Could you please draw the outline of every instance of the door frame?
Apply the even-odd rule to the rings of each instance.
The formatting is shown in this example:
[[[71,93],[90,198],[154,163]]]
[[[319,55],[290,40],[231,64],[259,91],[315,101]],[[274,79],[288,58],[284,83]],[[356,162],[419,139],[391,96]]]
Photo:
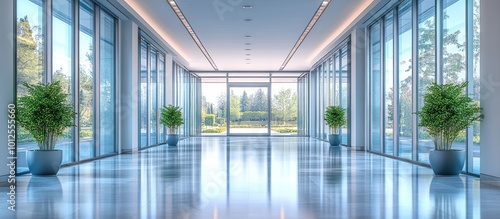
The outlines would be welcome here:
[[[226,116],[227,124],[226,122],[227,130],[227,136],[270,136],[271,134],[271,82],[260,82],[256,83],[252,82],[230,82],[232,83],[227,83],[226,112]],[[267,133],[231,133],[230,130],[230,98],[231,94],[230,91],[232,87],[241,88],[249,87],[254,88],[263,88],[263,87],[267,88],[267,110],[268,116],[267,120],[268,124],[268,128]]]

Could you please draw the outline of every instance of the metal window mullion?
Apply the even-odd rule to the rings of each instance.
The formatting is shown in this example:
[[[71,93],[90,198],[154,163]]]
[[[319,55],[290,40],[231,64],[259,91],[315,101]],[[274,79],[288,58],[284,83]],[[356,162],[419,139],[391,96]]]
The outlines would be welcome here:
[[[226,125],[226,136],[228,136],[230,132],[230,128],[229,121],[230,121],[229,114],[229,94],[230,96],[229,89],[229,83],[228,72],[226,72],[226,105],[225,113]]]
[[[273,83],[269,82],[267,88],[268,92],[267,96],[268,96],[267,100],[268,106],[268,111],[267,109],[268,117],[268,133],[269,137],[271,134],[271,118],[272,120],[271,111],[271,94],[272,84]]]
[[[159,85],[160,83],[160,72],[159,74],[160,66],[160,58],[162,54],[158,51],[157,52],[156,67],[157,71],[156,76],[156,100],[157,104],[156,105],[156,126],[157,144],[161,144],[162,142],[158,141],[160,140],[160,132],[161,124],[159,123],[160,119],[160,108],[161,102]]]
[[[43,28],[44,37],[44,41],[43,43],[45,46],[45,59],[46,57],[45,64],[45,72],[44,83],[52,82],[52,71],[53,67],[52,58],[53,58],[52,53],[52,35],[53,27],[52,29],[53,23],[52,24],[53,6],[53,0],[46,0],[45,3],[43,10],[44,10],[45,17],[44,22],[45,20],[45,28]]]
[[[399,130],[398,132],[399,124],[399,112],[398,108],[399,104],[399,73],[399,32],[398,28],[399,24],[399,20],[397,8],[393,12],[393,43],[394,43],[393,48],[393,89],[394,93],[393,94],[393,148],[393,156],[399,156]]]
[[[147,84],[146,88],[147,90],[147,99],[146,97],[147,103],[147,123],[146,121],[147,127],[147,146],[151,146],[151,106],[152,108],[151,97],[152,94],[151,89],[151,47],[148,42],[147,47],[147,72],[146,76],[147,76],[146,82]]]
[[[435,60],[436,64],[435,65],[436,73],[435,77],[436,79],[436,83],[441,84],[443,83],[443,62],[444,64],[443,55],[443,35],[444,37],[443,30],[444,23],[443,6],[443,1],[441,0],[436,0],[435,5],[435,21],[436,27],[435,32],[436,30],[435,36],[436,56]]]
[[[366,87],[365,92],[366,101],[365,110],[366,123],[365,130],[365,137],[366,135],[365,144],[367,147],[368,151],[372,151],[373,147],[372,142],[373,136],[371,128],[372,126],[372,120],[371,109],[373,102],[371,97],[371,93],[373,89],[372,82],[372,64],[371,66],[372,60],[372,37],[371,30],[372,26],[370,26],[365,29],[365,38],[367,39],[365,42],[365,48],[366,46],[365,55],[366,56],[365,63],[366,68],[365,71],[366,76],[365,87]]]
[[[466,0],[466,38],[466,76],[469,83],[467,89],[467,93],[469,96],[474,95],[474,86],[475,82],[473,77],[474,73],[473,59],[474,59],[474,24],[473,22],[474,16],[473,12],[474,8],[474,0]],[[467,135],[466,142],[466,164],[466,172],[473,172],[474,165],[473,160],[474,157],[473,150],[474,145],[473,140],[473,126],[467,127],[466,137]]]
[[[119,19],[113,18],[114,28],[114,52],[113,56],[114,65],[113,80],[112,89],[114,89],[114,95],[111,97],[114,99],[112,107],[115,109],[115,112],[121,112],[121,104],[118,104],[116,100],[120,100],[121,92],[120,93],[121,87],[121,83],[119,83],[121,75],[116,73],[121,71],[120,62],[118,61],[120,52],[120,48],[121,43],[120,38],[118,34],[116,34],[120,32],[120,24]],[[115,153],[119,153],[118,149],[121,144],[120,131],[121,128],[120,115],[119,113],[114,113],[113,130],[114,130],[113,135],[114,139],[113,152]]]
[[[380,121],[380,131],[381,129],[380,136],[381,134],[380,141],[380,152],[384,153],[385,151],[385,137],[386,133],[385,128],[386,121],[385,120],[385,63],[385,18],[381,18],[380,25],[380,80],[380,91],[381,89],[380,96]]]
[[[351,40],[349,39],[347,43],[346,49],[347,55],[347,74],[346,72],[347,78],[347,87],[348,85],[347,92],[347,108],[348,106],[347,113],[347,146],[351,146],[352,139],[351,118],[352,113],[351,109],[352,109],[351,105],[352,103],[351,99],[352,95],[351,93],[352,85],[352,80],[351,67],[352,61],[351,57],[352,53],[351,48]]]
[[[418,112],[418,51],[418,8],[418,1],[412,1],[412,112]],[[412,113],[412,160],[417,160],[418,158],[418,127],[418,117],[416,114]]]
[[[95,49],[94,53],[95,57],[94,61],[95,63],[94,67],[95,73],[94,83],[95,87],[94,92],[95,101],[94,105],[95,109],[94,118],[94,125],[95,129],[94,134],[94,139],[95,144],[94,153],[94,158],[100,155],[101,138],[100,137],[100,79],[100,71],[101,67],[100,62],[100,34],[101,30],[100,21],[100,7],[96,4],[95,11],[95,21],[94,19],[95,34],[94,41]]]
[[[336,72],[339,72],[336,70],[340,67],[337,66],[337,58],[335,53],[333,56],[332,62],[333,61],[332,65],[333,67],[333,72],[332,77],[333,81],[332,92],[333,93],[332,100],[332,105],[335,105],[336,103],[335,95],[336,87]]]
[[[74,38],[72,46],[73,46],[73,78],[74,83],[73,87],[74,107],[75,112],[78,112],[74,122],[75,126],[73,128],[74,136],[73,134],[74,142],[74,152],[73,150],[74,161],[80,161],[80,131],[79,133],[80,125],[80,103],[79,92],[80,88],[79,77],[80,76],[79,71],[79,22],[80,18],[79,11],[79,2],[75,2],[73,5],[73,32]]]
[[[343,72],[342,65],[343,67],[342,56],[342,46],[341,49],[339,49],[337,53],[338,55],[338,61],[339,65],[337,66],[338,68],[338,75],[335,76],[334,84],[337,86],[337,82],[335,81],[338,81],[338,95],[337,105],[342,106],[342,78]],[[342,128],[341,126],[339,131],[338,129],[338,132],[341,137],[342,135]],[[342,143],[342,137],[341,138],[340,136],[341,140],[340,142]],[[334,90],[335,92],[337,89],[337,88]],[[335,96],[334,94],[334,98],[335,100]]]

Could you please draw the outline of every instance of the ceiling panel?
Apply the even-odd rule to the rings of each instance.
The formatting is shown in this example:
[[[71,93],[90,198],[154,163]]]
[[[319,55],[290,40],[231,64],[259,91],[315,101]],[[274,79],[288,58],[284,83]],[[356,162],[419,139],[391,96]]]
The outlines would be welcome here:
[[[323,0],[194,0],[177,0],[176,2],[212,58],[218,67],[220,71],[274,71],[278,70],[290,51],[320,5]],[[330,4],[288,64],[284,70],[292,71],[309,69],[333,40],[371,5],[380,0],[332,0]],[[210,71],[214,69],[201,52],[168,4],[166,0],[120,0],[129,5],[183,57],[189,64],[188,69],[195,71]],[[252,9],[244,9],[245,5],[251,5]]]

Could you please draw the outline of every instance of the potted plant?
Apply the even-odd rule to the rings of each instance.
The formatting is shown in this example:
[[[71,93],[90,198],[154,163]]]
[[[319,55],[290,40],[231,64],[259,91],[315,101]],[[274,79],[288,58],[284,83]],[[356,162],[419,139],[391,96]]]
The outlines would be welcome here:
[[[179,140],[179,135],[177,134],[177,130],[179,126],[180,126],[185,123],[184,122],[182,116],[181,108],[179,106],[167,105],[169,106],[164,106],[161,110],[161,114],[160,123],[164,125],[168,128],[169,131],[167,140],[167,144],[171,146],[176,146]]]
[[[39,148],[38,150],[28,150],[26,153],[26,159],[30,172],[34,175],[56,175],[59,169],[62,161],[62,151],[54,149],[56,144],[57,138],[63,134],[66,128],[74,126],[73,121],[76,114],[68,100],[68,95],[64,93],[59,81],[50,83],[33,85],[26,83],[22,83],[27,89],[27,95],[18,99],[17,122],[21,126],[31,134],[37,143]]]
[[[330,128],[331,129],[331,133],[329,136],[329,142],[331,146],[339,146],[341,141],[341,137],[339,134],[339,129],[347,123],[346,117],[345,114],[345,109],[340,106],[328,106],[325,112],[324,119],[326,123]]]
[[[435,174],[440,175],[456,175],[460,173],[463,167],[465,160],[465,150],[460,150],[452,149],[452,144],[458,135],[475,122],[481,120],[483,117],[480,106],[471,98],[466,95],[465,91],[468,85],[468,81],[460,84],[445,84],[439,85],[435,83],[431,84],[428,88],[428,92],[424,96],[424,104],[421,110],[416,113],[421,118],[419,126],[424,127],[434,141],[435,149],[429,152],[429,162]]]

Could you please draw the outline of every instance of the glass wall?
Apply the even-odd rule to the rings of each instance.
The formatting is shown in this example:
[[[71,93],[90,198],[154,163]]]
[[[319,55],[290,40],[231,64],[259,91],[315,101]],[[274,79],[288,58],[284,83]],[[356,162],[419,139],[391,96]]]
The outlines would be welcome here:
[[[100,99],[100,105],[99,109],[100,115],[100,154],[103,155],[112,153],[116,151],[115,136],[114,132],[115,122],[115,65],[116,67],[115,58],[115,43],[116,21],[110,14],[102,10],[100,12],[100,75],[99,79]]]
[[[201,98],[197,98],[201,101],[201,127],[201,135],[228,135],[228,125],[232,135],[248,135],[252,134],[267,135],[297,135],[298,131],[299,98],[298,97],[298,78],[305,76],[304,72],[281,72],[192,72],[201,82]],[[232,118],[230,121],[228,117]]]
[[[202,103],[201,112],[202,116],[201,123],[201,135],[227,135],[227,126],[226,121],[227,115],[226,116],[227,107],[226,109],[227,95],[227,82],[226,73],[213,73],[209,75],[201,75],[201,87]],[[242,107],[246,107],[246,105],[242,104]]]
[[[431,83],[436,81],[436,63],[435,59],[436,55],[435,52],[436,48],[435,39],[436,30],[435,25],[435,0],[423,0],[418,5],[418,63],[417,72],[418,88],[417,103],[419,111],[423,105],[423,95],[427,92],[427,88]],[[428,151],[433,148],[434,144],[430,136],[426,133],[424,128],[418,127],[418,149],[417,160],[424,162],[428,162]]]
[[[17,97],[21,97],[27,95],[27,90],[21,83],[26,82],[32,84],[40,83],[46,80],[46,75],[47,61],[45,57],[46,46],[45,41],[45,33],[46,25],[44,21],[46,19],[44,11],[45,1],[17,0],[17,41],[16,49],[17,55],[16,59],[17,75]],[[18,172],[27,171],[27,164],[25,158],[25,151],[31,149],[36,149],[37,145],[32,136],[26,130],[17,125],[17,155],[19,159],[17,162]]]
[[[297,85],[298,81],[296,76],[292,78],[285,78],[287,74],[286,73],[282,75],[275,73],[273,76],[271,86],[271,94],[270,98],[271,104],[271,135],[297,135],[298,125],[298,102]]]
[[[165,127],[160,124],[160,110],[165,104],[165,99],[166,95],[165,84],[166,77],[165,70],[165,55],[143,37],[140,37],[140,56],[139,60],[140,66],[140,73],[139,77],[140,85],[140,89],[139,93],[140,97],[139,104],[139,120],[140,148],[166,143],[165,131]]]
[[[309,134],[314,137],[321,139],[326,140],[331,132],[330,128],[324,123],[324,113],[327,106],[335,105],[339,105],[345,108],[348,121],[347,125],[341,128],[341,133],[342,139],[341,144],[350,146],[350,50],[349,52],[350,44],[348,39],[330,53],[314,68],[309,72],[308,77],[302,76],[299,80],[299,86],[307,86],[309,83],[309,105],[308,109],[311,114],[310,117]],[[304,91],[299,89],[299,96],[307,95]],[[304,116],[301,117],[305,120]],[[301,129],[299,125],[299,130]]]
[[[479,20],[479,0],[407,0],[402,2],[373,23],[369,28],[370,34],[370,50],[368,54],[370,63],[370,104],[369,108],[372,112],[383,106],[383,113],[370,113],[370,125],[372,129],[370,135],[370,150],[384,153],[421,162],[428,163],[428,151],[434,147],[432,140],[423,128],[418,127],[419,120],[413,112],[423,107],[423,97],[427,91],[427,87],[433,82],[442,83],[457,83],[469,81],[469,86],[467,90],[470,96],[479,101],[479,37],[480,33]],[[460,135],[452,146],[458,149],[469,149],[465,172],[479,173],[479,145],[480,141],[479,122]],[[375,127],[380,127],[384,127],[380,132]],[[383,69],[379,68],[378,63],[381,63]],[[380,70],[385,74],[379,75]],[[386,140],[380,142],[381,137]]]
[[[69,94],[68,99],[73,105],[78,117],[74,122],[76,127],[68,128],[59,140],[55,148],[63,150],[63,163],[70,163],[116,152],[115,133],[115,91],[116,21],[115,17],[96,4],[89,0],[52,0],[50,6],[43,0],[17,0],[17,97],[26,96],[26,88],[20,84],[27,82],[32,84],[60,80],[64,90]],[[22,128],[18,126],[18,172],[28,171],[24,153],[28,150],[37,148],[37,144],[29,134]]]
[[[198,135],[201,133],[202,115],[202,101],[200,97],[201,95],[201,79],[187,70],[183,67],[175,62],[173,62],[174,82],[174,105],[182,107],[182,113],[184,120],[184,124],[178,129],[178,133],[182,137],[187,137],[191,135]]]
[[[297,83],[298,89],[298,111],[297,109],[298,115],[297,122],[298,130],[297,134],[300,136],[304,136],[309,134],[309,106],[308,102],[309,98],[309,91],[308,87],[309,77],[310,74],[302,74],[298,79],[298,85]]]
[[[397,130],[399,134],[398,152],[398,156],[409,159],[412,158],[412,119],[413,112],[412,107],[412,88],[413,90],[412,63],[412,4],[411,0],[407,0],[398,7],[398,48],[398,72],[397,79],[398,77],[397,96],[397,104],[398,123]]]
[[[73,11],[73,5],[71,1],[65,0],[53,0],[52,9],[52,80],[56,81],[60,81],[63,87],[63,91],[69,94],[68,101],[74,102],[75,98],[75,94],[73,91],[74,82],[73,71],[74,56],[73,51],[73,22],[74,18]],[[73,156],[74,145],[73,136],[74,138],[73,128],[67,128],[63,134],[63,135],[58,138],[56,149],[59,149],[63,151],[63,163],[71,162],[74,160]]]
[[[79,105],[80,115],[79,119],[80,126],[78,126],[80,138],[80,151],[79,155],[81,160],[93,157],[95,153],[95,114],[94,110],[95,98],[95,71],[94,69],[95,63],[94,59],[95,55],[95,32],[94,25],[95,19],[94,14],[95,12],[93,4],[87,0],[80,0],[79,19],[80,19],[79,44],[79,80],[80,84],[79,91]]]
[[[380,48],[381,42],[381,34],[380,21],[370,28],[370,52],[371,58],[370,63],[371,75],[370,73],[371,85],[373,87],[380,87],[381,81],[380,68],[381,52]],[[380,97],[381,97],[379,89],[372,91],[370,96],[371,100],[370,114],[371,120],[371,124],[370,128],[371,132],[371,149],[374,151],[381,152],[381,142],[380,138],[381,134],[381,128],[380,123],[375,121],[380,121],[381,110]]]

